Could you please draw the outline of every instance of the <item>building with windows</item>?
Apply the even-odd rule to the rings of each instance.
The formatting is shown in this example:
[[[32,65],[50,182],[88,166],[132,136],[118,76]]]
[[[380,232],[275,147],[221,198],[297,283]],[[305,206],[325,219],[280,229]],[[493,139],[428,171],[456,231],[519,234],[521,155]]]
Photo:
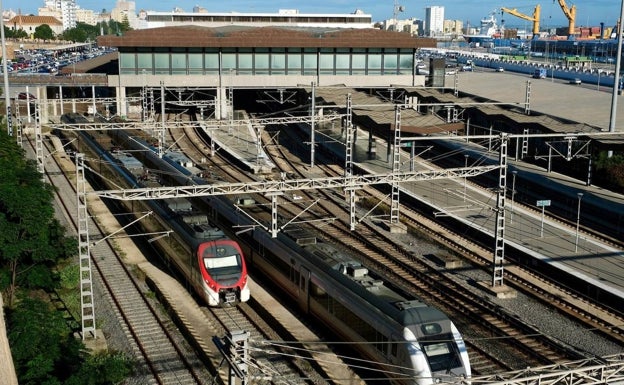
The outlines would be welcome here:
[[[196,85],[200,82],[215,85],[220,76],[231,74],[244,78],[253,76],[255,80],[244,79],[240,84],[307,84],[310,80],[327,84],[333,83],[363,85],[382,82],[386,86],[394,81],[409,85],[415,83],[414,58],[419,48],[434,48],[436,43],[433,39],[417,38],[405,34],[373,29],[362,30],[310,29],[299,29],[272,27],[255,28],[239,27],[209,28],[189,26],[127,31],[124,36],[100,36],[97,41],[100,46],[116,47],[119,52],[119,75],[132,83],[137,75],[147,75],[167,80],[166,76],[183,77],[175,82]]]
[[[63,33],[63,26],[62,22],[55,18],[50,16],[33,16],[17,15],[6,22],[5,27],[15,31],[23,30],[27,33],[29,38],[33,38],[36,28],[44,24],[49,26],[55,35]]]
[[[420,86],[425,85],[425,76],[417,74],[415,64],[419,48],[436,48],[435,39],[413,37],[409,34],[373,29],[299,28],[267,27],[258,28],[237,26],[214,28],[186,26],[127,31],[123,36],[108,35],[98,37],[98,46],[117,47],[119,75],[108,76],[109,86],[118,88],[121,93],[133,88],[166,86],[185,87],[215,87],[219,96],[227,87],[246,88],[299,88],[313,83],[319,86],[339,85],[349,87],[389,87],[393,85]]]
[[[301,27],[350,28],[373,28],[372,15],[357,10],[350,14],[304,14],[295,9],[283,9],[275,13],[241,13],[237,12],[225,13],[210,13],[196,6],[196,12],[187,12],[177,9],[172,12],[142,11],[139,15],[139,23],[137,28],[146,29],[174,26],[184,26],[193,25],[211,27],[221,27],[237,25],[257,27],[274,26]]]
[[[434,37],[443,35],[444,27],[444,6],[430,6],[426,7],[425,26],[425,36]]]
[[[463,32],[463,22],[460,20],[444,20],[443,34],[446,36],[455,37],[462,36]]]
[[[139,20],[137,17],[135,1],[124,1],[118,0],[110,15],[111,19],[121,23],[125,21],[129,23],[130,27],[134,29],[139,27]]]
[[[77,7],[76,0],[45,0],[45,7],[39,8],[38,13],[39,16],[49,16],[54,17],[61,21],[63,26],[63,30],[70,29],[76,27],[77,18],[76,13]]]
[[[86,24],[91,25],[96,25],[98,22],[98,16],[93,10],[89,10],[83,9],[78,8],[77,10],[76,8],[76,20],[77,22]]]

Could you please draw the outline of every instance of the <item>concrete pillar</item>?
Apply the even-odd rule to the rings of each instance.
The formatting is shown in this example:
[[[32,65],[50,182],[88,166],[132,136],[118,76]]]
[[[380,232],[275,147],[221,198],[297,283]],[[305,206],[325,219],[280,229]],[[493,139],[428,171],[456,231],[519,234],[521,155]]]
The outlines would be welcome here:
[[[121,86],[117,86],[116,89],[117,114],[120,116],[127,116],[126,94],[126,88]]]
[[[228,117],[227,94],[226,95],[227,87],[218,87],[217,90],[216,101],[215,116],[217,120],[227,119]]]

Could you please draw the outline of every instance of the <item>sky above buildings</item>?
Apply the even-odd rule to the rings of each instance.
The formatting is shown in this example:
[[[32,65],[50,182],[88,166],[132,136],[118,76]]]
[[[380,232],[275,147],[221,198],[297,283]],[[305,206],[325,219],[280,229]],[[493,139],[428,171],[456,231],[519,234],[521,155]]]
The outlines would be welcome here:
[[[465,0],[441,0],[437,1],[425,0],[320,0],[313,1],[289,0],[258,1],[254,0],[228,0],[224,1],[186,0],[135,0],[137,11],[141,9],[160,11],[172,11],[176,6],[190,13],[196,4],[212,12],[264,12],[273,13],[281,9],[297,9],[301,13],[351,13],[358,9],[372,15],[374,21],[381,21],[393,18],[395,4],[402,6],[404,11],[398,13],[398,19],[417,18],[424,19],[426,6],[445,6],[445,19],[459,20],[477,26],[480,20],[499,7],[516,8],[518,12],[531,16],[536,4],[541,4],[541,16],[540,21],[542,28],[551,27],[566,26],[568,22],[556,0],[541,1],[511,0],[503,1],[481,0],[477,1]],[[567,8],[577,5],[576,26],[598,26],[602,21],[607,26],[614,26],[621,13],[621,2],[614,0],[566,0]],[[37,8],[44,6],[44,0],[2,0],[3,9],[21,10],[22,14],[37,14]],[[116,5],[116,0],[77,0],[77,4],[84,9],[91,9],[98,12],[104,9],[109,11]],[[504,18],[506,26],[531,28],[531,22],[506,14],[501,16],[500,11],[496,15],[499,22]]]

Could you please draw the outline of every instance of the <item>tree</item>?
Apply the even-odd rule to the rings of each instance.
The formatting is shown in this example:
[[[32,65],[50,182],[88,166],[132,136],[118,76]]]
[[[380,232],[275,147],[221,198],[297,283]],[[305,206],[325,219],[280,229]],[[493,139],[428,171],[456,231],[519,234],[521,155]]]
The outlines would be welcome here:
[[[55,287],[58,278],[53,268],[59,260],[75,254],[77,250],[76,240],[65,236],[65,231],[54,217],[54,210],[51,204],[53,196],[53,187],[43,182],[35,166],[34,161],[25,159],[24,152],[3,129],[0,133],[0,290],[7,292],[7,306],[13,307],[18,287],[31,288],[35,287],[50,290]]]
[[[63,39],[72,41],[77,42],[95,41],[99,33],[100,27],[97,25],[95,26],[84,23],[77,23],[76,27],[64,31],[62,35]]]
[[[36,27],[35,30],[34,34],[34,38],[39,39],[41,39],[45,41],[54,39],[54,33],[49,25],[45,24]]]
[[[57,312],[46,302],[40,299],[26,297],[21,300],[19,306],[6,312],[8,336],[14,363],[20,384],[60,384],[72,373],[79,369],[84,361],[84,347],[81,341],[74,339],[61,313]]]

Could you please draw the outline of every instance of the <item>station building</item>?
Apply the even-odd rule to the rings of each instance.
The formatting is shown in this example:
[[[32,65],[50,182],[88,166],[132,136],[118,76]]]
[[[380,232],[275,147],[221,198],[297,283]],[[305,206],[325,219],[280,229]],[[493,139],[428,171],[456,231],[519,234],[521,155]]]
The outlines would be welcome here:
[[[419,75],[416,66],[419,48],[436,48],[435,39],[413,37],[408,34],[375,29],[271,27],[230,26],[226,27],[174,26],[130,31],[121,36],[100,36],[97,41],[99,46],[115,47],[118,51],[118,74],[108,74],[108,86],[119,91],[115,94],[123,99],[129,90],[145,87],[205,87],[217,89],[217,95],[224,95],[227,88],[294,88],[309,87],[313,83],[318,86],[369,87],[390,87],[394,85],[406,87],[425,85],[425,75]]]

